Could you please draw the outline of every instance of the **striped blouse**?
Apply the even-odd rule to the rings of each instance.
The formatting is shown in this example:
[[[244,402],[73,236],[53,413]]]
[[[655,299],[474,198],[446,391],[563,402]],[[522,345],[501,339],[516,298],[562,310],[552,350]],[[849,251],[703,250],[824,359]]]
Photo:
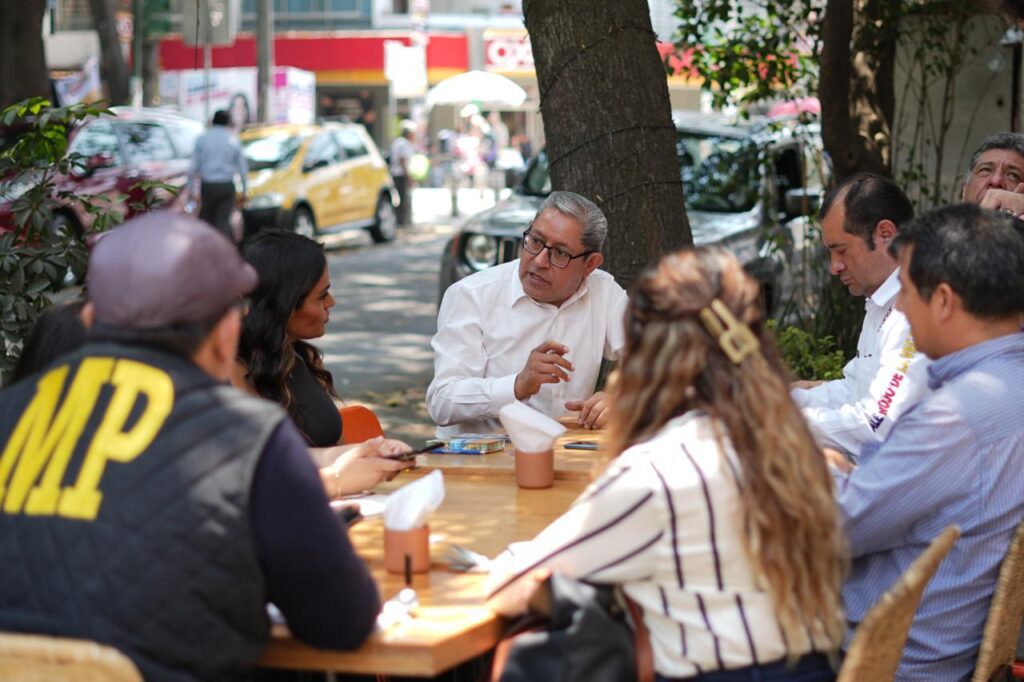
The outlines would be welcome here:
[[[603,584],[618,584],[640,606],[650,634],[656,670],[666,677],[687,677],[721,669],[731,669],[776,661],[792,654],[834,649],[820,628],[804,628],[798,637],[785,637],[768,593],[759,588],[742,546],[739,510],[741,490],[734,453],[724,456],[716,443],[708,416],[692,412],[669,422],[656,436],[623,452],[584,492],[571,508],[531,541],[513,545],[492,564],[492,607],[507,612],[518,600],[528,580],[516,581],[537,567],[546,567],[572,577]]]

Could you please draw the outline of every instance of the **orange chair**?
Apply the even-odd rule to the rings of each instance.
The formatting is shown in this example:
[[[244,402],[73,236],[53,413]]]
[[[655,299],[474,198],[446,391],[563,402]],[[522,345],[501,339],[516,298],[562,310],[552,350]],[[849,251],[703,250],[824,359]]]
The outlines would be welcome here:
[[[343,426],[342,440],[343,444],[351,444],[360,443],[377,436],[383,436],[384,432],[380,422],[375,414],[370,409],[360,405],[344,406],[339,408]]]

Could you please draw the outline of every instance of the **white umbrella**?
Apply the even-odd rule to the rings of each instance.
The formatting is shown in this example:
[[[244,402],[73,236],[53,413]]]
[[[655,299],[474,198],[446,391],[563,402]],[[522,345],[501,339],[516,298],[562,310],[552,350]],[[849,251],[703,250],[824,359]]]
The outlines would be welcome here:
[[[486,108],[498,105],[519,106],[525,101],[527,95],[524,89],[510,79],[499,74],[475,70],[444,79],[428,91],[426,98],[426,105],[428,109],[438,104],[459,104],[475,102]]]

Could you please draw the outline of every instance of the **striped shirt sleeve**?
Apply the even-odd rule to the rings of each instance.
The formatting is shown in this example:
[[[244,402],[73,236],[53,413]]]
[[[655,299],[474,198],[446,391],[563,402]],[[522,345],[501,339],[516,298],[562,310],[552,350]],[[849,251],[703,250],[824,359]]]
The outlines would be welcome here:
[[[530,542],[517,544],[514,553],[505,552],[493,564],[489,593],[497,610],[510,613],[509,606],[521,596],[515,584],[536,569],[546,568],[574,578],[600,583],[618,583],[638,581],[649,577],[656,548],[665,531],[667,520],[659,498],[648,477],[630,467],[612,465],[578,502]],[[650,468],[641,464],[639,468]]]

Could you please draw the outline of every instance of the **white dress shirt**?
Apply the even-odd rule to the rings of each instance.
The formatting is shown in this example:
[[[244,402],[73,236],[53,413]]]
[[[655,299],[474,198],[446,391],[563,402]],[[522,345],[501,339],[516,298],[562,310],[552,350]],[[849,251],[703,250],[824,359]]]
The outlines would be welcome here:
[[[864,444],[882,442],[898,416],[917,403],[927,389],[927,358],[916,349],[906,317],[894,307],[900,287],[898,267],[866,301],[866,313],[858,343],[857,355],[844,367],[842,379],[830,381],[810,389],[794,389],[791,396],[802,411],[819,443],[857,456]]]
[[[390,150],[390,171],[393,176],[406,176],[409,161],[416,151],[414,144],[404,136],[400,136],[395,138],[392,142]]]
[[[540,391],[523,402],[553,418],[565,413],[566,401],[585,399],[593,394],[602,358],[617,359],[624,343],[624,316],[627,296],[611,275],[598,269],[591,273],[576,292],[560,306],[537,302],[524,293],[518,274],[519,259],[479,272],[452,285],[445,293],[438,313],[438,330],[431,342],[435,355],[435,374],[425,396],[430,417],[439,425],[438,436],[443,438],[465,433],[487,433],[502,429],[497,417],[499,408],[515,400],[515,378],[524,366],[531,351],[548,339],[569,347],[565,357],[575,366],[568,381],[542,385]]]
[[[667,677],[688,677],[712,671],[774,662],[787,656],[834,649],[819,626],[812,624],[785,638],[769,594],[761,588],[743,547],[738,462],[730,446],[720,450],[709,417],[700,412],[691,412],[669,422],[651,439],[627,449],[589,486],[569,510],[529,542],[515,543],[492,563],[490,593],[494,594],[492,605],[500,610],[517,605],[531,579],[515,582],[540,566],[588,582],[617,585],[640,606],[650,635],[656,672]]]

